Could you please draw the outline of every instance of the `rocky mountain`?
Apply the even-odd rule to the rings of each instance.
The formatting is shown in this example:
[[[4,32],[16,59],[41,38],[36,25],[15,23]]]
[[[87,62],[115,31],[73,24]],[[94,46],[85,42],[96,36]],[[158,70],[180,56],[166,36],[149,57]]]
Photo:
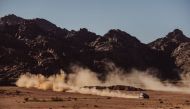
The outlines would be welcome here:
[[[182,43],[173,51],[171,55],[172,55],[172,56],[175,60],[175,64],[179,67],[182,73],[187,74],[189,75],[190,73],[190,42],[185,42],[187,43]]]
[[[5,16],[0,19],[0,24],[3,25],[1,24],[14,25],[19,24],[23,22],[24,20],[24,19],[13,14],[12,14]]]
[[[51,75],[57,73],[61,69],[69,73],[71,69],[69,68],[73,65],[79,65],[83,67],[86,67],[98,73],[100,79],[104,79],[108,71],[114,70],[113,64],[109,64],[113,62],[116,66],[128,71],[132,69],[144,70],[149,69],[154,69],[154,72],[149,71],[161,79],[177,80],[181,78],[179,76],[181,72],[189,71],[189,45],[190,39],[184,35],[182,31],[177,29],[169,33],[166,37],[158,39],[154,41],[149,44],[145,44],[141,43],[138,39],[123,31],[114,29],[109,31],[104,36],[100,36],[93,33],[84,28],[77,31],[73,30],[69,31],[58,27],[52,23],[44,19],[25,19],[18,17],[15,15],[10,15],[0,18],[0,76],[1,80],[1,84],[6,83],[10,83],[10,80],[17,78],[21,74],[26,72],[37,73],[41,73],[45,75]]]
[[[160,38],[148,44],[152,49],[154,49],[162,51],[170,54],[182,43],[186,42],[190,42],[190,38],[186,37],[181,30],[177,29],[176,28],[173,32],[167,33],[169,34],[165,36],[167,37]]]
[[[173,32],[167,33],[169,34],[165,36],[167,37],[160,38],[155,41],[152,42],[148,44],[148,46],[155,50],[160,51],[162,51],[167,55],[172,58],[173,58],[173,60],[179,71],[178,72],[186,74],[190,74],[190,42],[190,38],[185,36],[181,30],[177,29],[176,28]]]

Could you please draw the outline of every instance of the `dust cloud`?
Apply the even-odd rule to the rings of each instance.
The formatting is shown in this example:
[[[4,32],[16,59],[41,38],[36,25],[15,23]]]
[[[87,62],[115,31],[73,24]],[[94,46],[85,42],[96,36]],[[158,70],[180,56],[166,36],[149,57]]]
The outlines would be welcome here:
[[[100,90],[98,90],[94,88],[84,88],[84,86],[96,86],[104,84],[104,83],[100,81],[97,77],[96,73],[93,72],[88,69],[84,69],[79,67],[74,67],[74,73],[67,75],[66,74],[65,72],[61,70],[60,73],[49,77],[46,77],[40,74],[36,75],[35,75],[28,73],[25,74],[20,76],[21,77],[17,80],[16,84],[18,87],[35,88],[44,90],[63,91],[73,93],[89,94],[103,96],[117,97],[126,98],[139,98],[139,96],[137,95],[131,95],[117,91],[112,91],[108,89]],[[67,80],[66,77],[67,76]]]
[[[158,78],[155,76],[150,74],[150,72],[154,72],[154,70],[149,71],[151,70],[148,69],[147,71],[139,71],[134,69],[130,71],[130,72],[126,74],[126,72],[124,70],[114,66],[112,70],[107,77],[106,80],[105,84],[109,85],[113,85],[113,84],[117,85],[117,84],[121,85],[125,85],[137,87],[149,90],[162,91],[178,92],[183,93],[190,93],[190,83],[189,85],[190,75],[188,74],[181,74],[181,80],[179,81],[175,81],[179,84],[174,84],[168,81],[162,81]]]
[[[159,79],[154,76],[147,73],[149,71],[146,71],[142,72],[137,70],[133,70],[129,73],[127,73],[123,70],[119,68],[111,66],[113,67],[112,71],[110,71],[106,77],[106,80],[104,81],[99,80],[95,72],[92,72],[91,70],[84,68],[76,66],[72,67],[74,73],[67,74],[62,70],[60,70],[60,73],[52,76],[46,77],[40,74],[35,75],[33,74],[27,73],[23,75],[22,74],[16,82],[17,87],[35,88],[45,90],[62,91],[74,93],[89,94],[103,96],[119,97],[126,98],[139,98],[139,95],[130,95],[120,91],[115,91],[107,89],[101,90],[100,90],[93,88],[84,88],[84,86],[102,86],[121,85],[132,86],[141,88],[145,89],[161,91],[170,91],[175,92],[190,93],[190,88],[186,81],[187,79],[188,81],[189,76],[185,76],[183,75],[181,82],[180,80],[180,85],[175,85],[171,83],[165,81],[165,82],[160,81]]]

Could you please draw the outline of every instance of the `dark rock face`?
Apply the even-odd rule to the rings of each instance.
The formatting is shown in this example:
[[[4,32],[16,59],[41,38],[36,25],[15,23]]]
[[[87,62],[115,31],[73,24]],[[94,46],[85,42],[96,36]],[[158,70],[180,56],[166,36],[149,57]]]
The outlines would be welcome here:
[[[171,54],[174,50],[176,48],[180,45],[179,44],[186,42],[190,42],[190,38],[186,37],[181,30],[177,29],[176,29],[172,32],[168,33],[168,35],[166,37],[157,39],[157,40],[152,42],[148,44],[152,49],[154,49],[166,52],[166,53]]]
[[[177,29],[173,30],[175,31],[169,33],[166,37],[158,39],[157,40],[152,42],[149,44],[148,45],[153,49],[159,51],[161,51],[171,59],[172,59],[173,62],[175,62],[175,65],[178,67],[173,69],[177,70],[180,73],[188,73],[190,71],[189,69],[190,63],[189,65],[190,60],[189,53],[190,55],[189,48],[190,38],[186,37],[181,30]]]
[[[183,71],[181,72],[186,74],[187,72],[189,75],[190,71],[190,42],[185,42],[187,43],[182,43],[176,48],[172,54],[172,56],[175,60],[176,65]]]
[[[70,65],[74,64],[78,64],[84,67],[87,67],[94,71],[98,73],[99,77],[103,79],[108,71],[113,69],[106,66],[110,62],[114,63],[115,65],[124,69],[129,70],[133,68],[141,70],[145,70],[149,68],[158,70],[158,72],[154,72],[154,76],[155,75],[162,79],[179,79],[179,71],[188,69],[187,67],[189,64],[185,61],[189,54],[188,49],[188,43],[184,46],[178,51],[178,47],[182,46],[184,42],[189,42],[190,39],[183,35],[182,31],[177,29],[170,33],[165,37],[157,40],[147,45],[142,43],[136,38],[125,32],[120,30],[111,30],[103,36],[96,35],[96,34],[91,32],[84,28],[83,28],[78,31],[69,31],[65,29],[60,28],[48,21],[44,19],[25,19],[18,17],[14,15],[8,15],[0,19],[0,78],[7,79],[14,78],[18,77],[21,73],[27,72],[36,73],[41,73],[45,75],[50,75],[56,73],[61,69],[65,70],[68,73],[70,70]],[[184,60],[181,64],[181,59]]]
[[[12,25],[16,25],[21,23],[25,20],[24,19],[13,14],[5,16],[0,19],[0,24],[5,24]]]

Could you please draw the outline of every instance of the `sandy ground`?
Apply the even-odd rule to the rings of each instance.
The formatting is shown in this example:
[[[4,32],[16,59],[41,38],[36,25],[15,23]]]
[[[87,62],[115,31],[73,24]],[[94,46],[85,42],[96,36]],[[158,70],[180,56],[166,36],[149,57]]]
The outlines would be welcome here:
[[[74,93],[58,92],[54,92],[50,90],[46,91],[34,89],[30,89],[14,87],[0,87],[0,109],[190,109],[190,94],[184,94],[171,92],[149,91],[145,91],[146,93],[150,95],[150,99],[130,99],[122,98],[104,97],[100,96],[88,95]],[[130,93],[136,94],[140,93],[136,91]]]

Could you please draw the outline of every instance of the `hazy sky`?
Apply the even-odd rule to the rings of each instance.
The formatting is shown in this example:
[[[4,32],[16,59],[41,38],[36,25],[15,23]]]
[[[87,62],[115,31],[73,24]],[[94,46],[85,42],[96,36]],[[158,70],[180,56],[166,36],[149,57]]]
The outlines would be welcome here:
[[[34,18],[38,17],[46,19],[56,24],[57,26],[71,30],[72,29],[78,30],[83,27],[87,28],[91,31],[101,35],[105,34],[109,29],[120,29],[125,31],[132,35],[137,37],[141,41],[146,43],[152,41],[157,38],[165,36],[168,32],[172,31],[176,28],[182,29],[185,35],[190,36],[190,0],[0,0],[0,17],[9,14],[14,14],[21,17],[26,18]]]

